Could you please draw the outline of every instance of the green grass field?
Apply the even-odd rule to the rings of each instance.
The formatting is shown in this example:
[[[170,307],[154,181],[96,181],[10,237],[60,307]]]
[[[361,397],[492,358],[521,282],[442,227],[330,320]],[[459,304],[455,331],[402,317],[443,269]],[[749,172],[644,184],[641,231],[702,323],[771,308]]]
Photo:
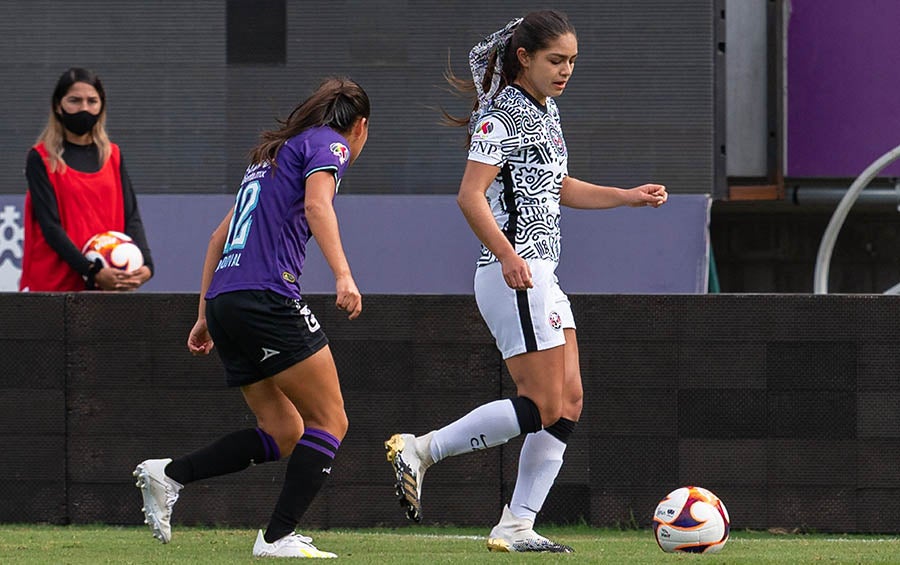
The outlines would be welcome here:
[[[307,532],[319,548],[337,553],[342,563],[430,564],[441,563],[610,563],[615,564],[644,563],[707,563],[711,564],[754,563],[900,563],[900,539],[888,536],[832,535],[825,534],[785,535],[740,531],[734,532],[721,553],[713,555],[687,555],[665,554],[657,547],[649,530],[614,531],[580,527],[550,527],[540,530],[546,535],[573,546],[577,553],[570,555],[533,554],[529,555],[491,554],[484,549],[484,529],[407,527],[393,530],[334,530]],[[250,530],[195,528],[177,528],[169,545],[160,545],[145,527],[0,525],[0,564],[86,564],[243,563],[254,561],[250,553],[256,534]]]

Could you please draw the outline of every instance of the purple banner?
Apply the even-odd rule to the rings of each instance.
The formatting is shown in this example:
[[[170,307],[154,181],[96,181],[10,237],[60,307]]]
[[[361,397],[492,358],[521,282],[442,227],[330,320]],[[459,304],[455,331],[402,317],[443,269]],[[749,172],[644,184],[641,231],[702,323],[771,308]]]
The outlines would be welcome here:
[[[710,197],[702,194],[684,195],[670,195],[669,201],[662,209],[630,208],[596,211],[564,209],[562,219],[562,255],[558,273],[563,290],[570,293],[703,293],[707,292]],[[474,270],[480,246],[458,207],[454,195],[338,195],[334,203],[340,220],[341,237],[358,286],[364,294],[472,294]],[[140,290],[151,292],[195,292],[199,289],[201,268],[209,236],[233,204],[233,195],[140,195],[139,204],[156,269],[155,277]],[[15,291],[21,267],[23,196],[0,196],[0,241],[5,251],[0,256],[0,291]],[[333,275],[315,242],[310,240],[307,263],[300,281],[304,294],[334,293]]]
[[[788,150],[786,174],[795,177],[856,177],[876,159],[900,144],[900,0],[792,0],[788,34],[787,75],[788,104],[787,113]],[[882,176],[900,175],[900,163],[896,162],[882,172]]]

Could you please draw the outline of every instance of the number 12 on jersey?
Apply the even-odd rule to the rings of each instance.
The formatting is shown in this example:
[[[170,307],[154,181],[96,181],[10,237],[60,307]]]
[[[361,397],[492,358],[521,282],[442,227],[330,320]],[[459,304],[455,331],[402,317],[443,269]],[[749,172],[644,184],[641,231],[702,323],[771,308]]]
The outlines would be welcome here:
[[[252,226],[252,213],[258,203],[261,187],[259,181],[253,181],[242,186],[236,197],[233,216],[230,223],[223,254],[227,254],[235,250],[242,249],[245,245]]]

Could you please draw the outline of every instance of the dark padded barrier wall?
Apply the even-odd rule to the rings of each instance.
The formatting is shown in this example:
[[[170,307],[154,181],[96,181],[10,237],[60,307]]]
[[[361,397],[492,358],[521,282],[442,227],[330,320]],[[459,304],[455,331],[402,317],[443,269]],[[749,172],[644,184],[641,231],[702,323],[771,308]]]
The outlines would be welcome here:
[[[722,496],[737,528],[787,527],[840,532],[900,532],[900,418],[900,355],[895,344],[900,297],[866,295],[572,295],[577,320],[586,401],[583,416],[566,454],[566,462],[540,520],[567,523],[583,519],[594,525],[647,524],[657,501],[676,486],[696,483]],[[0,347],[6,368],[0,379],[0,436],[4,448],[0,463],[0,522],[141,523],[140,500],[129,473],[140,459],[181,454],[230,431],[255,425],[238,392],[224,388],[218,358],[192,358],[183,346],[195,315],[195,295],[140,294],[0,295]],[[425,432],[486,401],[514,392],[471,296],[365,296],[363,317],[350,323],[333,306],[333,297],[316,295],[308,301],[331,339],[351,425],[328,484],[304,521],[314,527],[405,525],[394,496],[381,442],[394,431]],[[450,459],[429,470],[424,492],[425,522],[492,525],[512,490],[521,439],[494,450]],[[258,466],[236,475],[189,485],[175,509],[175,522],[258,527],[267,521],[285,467],[281,463]]]
[[[67,521],[66,447],[66,377],[65,296],[33,296],[0,293],[0,317],[3,329],[0,338],[0,468],[0,522],[35,521],[62,523]]]

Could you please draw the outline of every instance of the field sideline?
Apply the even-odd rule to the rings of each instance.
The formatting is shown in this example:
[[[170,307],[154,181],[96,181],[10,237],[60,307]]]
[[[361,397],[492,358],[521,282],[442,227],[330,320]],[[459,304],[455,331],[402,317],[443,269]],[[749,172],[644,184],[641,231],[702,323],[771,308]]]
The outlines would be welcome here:
[[[484,549],[484,529],[411,527],[394,529],[335,530],[302,532],[313,537],[318,547],[338,554],[342,563],[402,564],[441,563],[554,563],[676,563],[691,562],[717,564],[812,563],[900,563],[900,538],[888,536],[836,535],[825,534],[783,535],[742,531],[735,532],[720,554],[712,555],[683,555],[665,554],[657,547],[649,530],[616,531],[579,527],[546,527],[542,533],[574,547],[578,553],[570,555],[514,555],[492,554]],[[146,527],[14,525],[0,525],[0,560],[5,564],[88,564],[245,563],[254,560],[250,554],[255,535],[251,530],[219,529],[184,527],[175,529],[172,543],[165,546],[152,539]]]

